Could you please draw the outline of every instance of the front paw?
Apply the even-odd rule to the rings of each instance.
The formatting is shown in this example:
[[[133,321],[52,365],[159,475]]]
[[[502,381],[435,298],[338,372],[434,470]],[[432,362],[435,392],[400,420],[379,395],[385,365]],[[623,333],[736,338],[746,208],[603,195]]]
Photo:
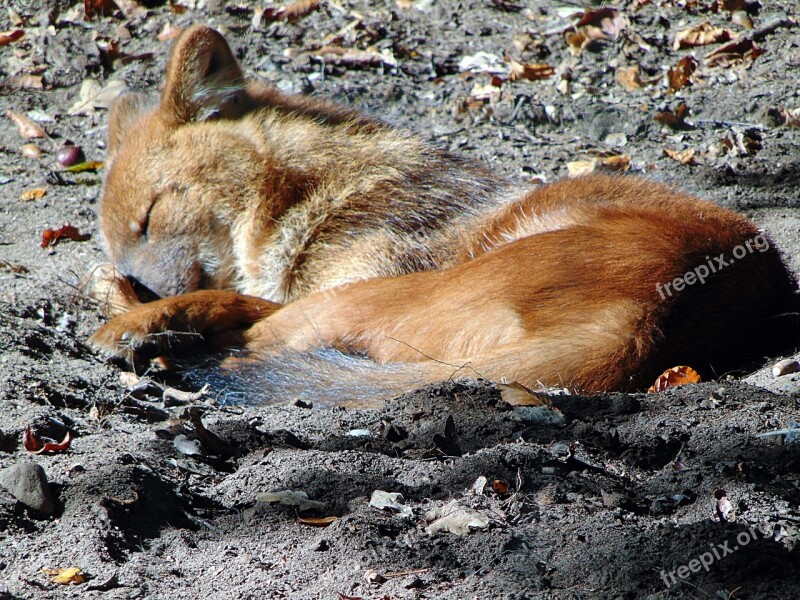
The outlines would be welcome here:
[[[180,347],[203,338],[199,333],[190,331],[180,325],[180,316],[165,300],[141,305],[126,313],[116,317],[104,325],[93,335],[89,338],[88,343],[104,357],[134,364],[140,360],[149,359],[166,354],[171,354]]]

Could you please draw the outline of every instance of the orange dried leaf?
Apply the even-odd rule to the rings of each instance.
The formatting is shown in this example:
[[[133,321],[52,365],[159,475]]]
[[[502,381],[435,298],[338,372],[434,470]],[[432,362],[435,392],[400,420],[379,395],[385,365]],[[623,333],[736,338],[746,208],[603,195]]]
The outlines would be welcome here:
[[[25,139],[40,138],[44,138],[48,136],[43,129],[35,122],[25,115],[10,110],[6,110],[5,114],[16,126],[20,135]]]
[[[695,26],[677,33],[673,45],[674,50],[706,45],[719,42],[727,42],[738,35],[733,31],[716,27],[707,22],[703,22]]]
[[[71,446],[71,436],[68,431],[61,442],[48,441],[43,444],[32,432],[28,424],[23,434],[23,447],[29,452],[37,454],[50,453],[58,453],[66,451]]]
[[[29,423],[25,429],[23,433],[23,448],[29,452],[33,452],[34,453],[40,451],[41,445],[39,441],[36,437],[32,432]]]
[[[491,487],[494,492],[501,495],[509,494],[509,487],[507,483],[502,480],[496,479],[491,482]]]
[[[685,119],[688,114],[688,106],[682,101],[676,108],[674,112],[669,109],[658,113],[654,118],[657,121],[674,129],[679,129],[685,125]]]
[[[25,201],[29,201],[41,199],[47,192],[47,188],[41,187],[43,188],[35,188],[28,190],[24,192],[20,195],[20,200]]]
[[[340,518],[335,516],[331,516],[329,517],[323,517],[319,518],[309,517],[298,517],[296,521],[299,524],[308,525],[318,527],[326,527]]]
[[[52,577],[51,582],[63,585],[76,584],[84,583],[84,578],[80,568],[76,567],[70,567],[68,568],[44,569],[40,570],[47,575]]]
[[[570,53],[576,56],[580,55],[583,49],[592,42],[598,40],[605,40],[609,37],[598,27],[589,25],[565,32],[565,39],[569,46]]]
[[[673,150],[665,148],[664,150],[664,154],[669,157],[684,165],[691,165],[696,164],[694,157],[696,152],[694,148],[690,148],[682,151]]]
[[[640,70],[638,65],[633,65],[629,67],[622,67],[618,68],[615,75],[618,82],[628,91],[634,91],[642,88],[645,84],[642,80],[640,74]]]
[[[688,384],[699,383],[701,379],[698,373],[690,367],[686,366],[678,366],[667,370],[658,377],[653,385],[648,389],[648,393],[656,393],[667,389],[671,387],[675,387]]]
[[[20,29],[11,30],[0,32],[0,46],[4,46],[20,39],[24,36],[24,30]]]
[[[35,452],[36,454],[53,453],[60,453],[68,450],[71,444],[71,436],[68,431],[61,442],[45,442],[39,450]]]
[[[518,382],[515,381],[510,383],[498,383],[497,385],[500,391],[502,399],[509,404],[516,406],[550,406],[552,403],[549,398],[544,394],[538,394]]]
[[[601,162],[602,167],[608,170],[621,172],[625,172],[629,171],[631,158],[630,155],[613,155],[602,159]]]
[[[41,247],[44,248],[56,245],[60,240],[65,238],[75,241],[85,241],[90,238],[90,234],[81,234],[77,228],[66,222],[62,227],[55,229],[49,228],[44,231],[42,235]]]
[[[510,69],[509,80],[513,82],[523,79],[531,81],[546,79],[554,75],[555,71],[554,67],[543,63],[521,63],[509,58]]]
[[[670,68],[667,75],[668,78],[669,92],[674,93],[692,83],[692,76],[696,70],[699,64],[697,60],[691,56],[686,56],[679,61],[674,67]]]

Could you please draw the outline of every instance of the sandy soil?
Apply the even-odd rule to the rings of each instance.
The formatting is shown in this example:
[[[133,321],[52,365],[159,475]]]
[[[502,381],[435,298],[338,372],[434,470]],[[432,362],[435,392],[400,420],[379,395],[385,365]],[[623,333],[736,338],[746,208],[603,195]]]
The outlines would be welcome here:
[[[796,75],[800,60],[799,2],[623,2],[613,11],[587,13],[591,42],[574,47],[577,3],[512,0],[328,2],[293,22],[260,14],[251,3],[120,1],[121,11],[85,20],[82,4],[8,0],[0,17],[0,31],[24,30],[24,37],[0,47],[0,107],[36,120],[48,136],[26,140],[10,117],[0,122],[0,598],[754,598],[795,597],[799,586],[800,456],[795,434],[756,436],[797,425],[800,375],[774,378],[769,371],[721,375],[719,380],[648,395],[556,396],[565,424],[537,424],[504,403],[494,383],[451,382],[416,391],[375,410],[222,406],[212,397],[165,397],[164,386],[187,389],[177,378],[135,385],[88,350],[84,340],[102,322],[98,310],[78,292],[79,278],[103,258],[94,216],[103,172],[59,172],[55,153],[67,140],[81,146],[88,160],[104,160],[105,108],[75,108],[86,78],[156,93],[170,42],[158,40],[165,29],[202,21],[225,31],[250,74],[268,79],[283,89],[332,97],[411,129],[436,143],[484,161],[523,184],[567,176],[569,163],[629,156],[629,171],[672,183],[750,215],[772,235],[795,270],[800,270],[800,99]],[[674,50],[676,34],[704,22],[735,33],[742,44],[714,55],[726,42]],[[451,502],[476,526],[466,533],[430,532],[426,513]],[[544,63],[555,68],[548,79],[509,81],[505,53],[520,63]],[[21,444],[27,426],[39,439],[73,437],[68,451],[33,455]],[[67,221],[91,238],[41,248],[42,232]],[[368,503],[376,490],[402,493],[407,514],[381,511]],[[300,491],[318,503],[300,507],[271,504],[259,493]],[[668,69],[698,59],[691,83],[670,91]],[[41,569],[80,567],[84,583],[61,586]],[[689,165],[665,155],[665,150],[696,152]],[[664,111],[679,112],[683,102],[689,111],[670,126]],[[41,148],[40,158],[22,156],[26,142]],[[362,51],[325,55],[325,45]],[[20,199],[39,187],[44,197]],[[317,518],[338,517],[325,527]]]

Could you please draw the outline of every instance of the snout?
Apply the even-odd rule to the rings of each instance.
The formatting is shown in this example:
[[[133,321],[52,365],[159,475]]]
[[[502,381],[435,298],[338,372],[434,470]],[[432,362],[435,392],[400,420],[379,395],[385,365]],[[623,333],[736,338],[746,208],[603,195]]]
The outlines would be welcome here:
[[[191,292],[201,288],[204,277],[202,265],[191,247],[181,246],[173,242],[159,243],[146,242],[141,244],[126,256],[117,267],[127,276],[139,298],[144,302]]]

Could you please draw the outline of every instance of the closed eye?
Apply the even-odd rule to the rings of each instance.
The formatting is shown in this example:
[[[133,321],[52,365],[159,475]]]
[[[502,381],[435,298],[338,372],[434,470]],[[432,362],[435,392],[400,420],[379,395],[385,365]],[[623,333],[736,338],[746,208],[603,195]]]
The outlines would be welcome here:
[[[148,229],[150,224],[150,220],[151,214],[154,208],[158,201],[159,197],[154,197],[151,202],[146,213],[143,218],[139,221],[137,225],[138,233],[141,238],[148,239]]]

